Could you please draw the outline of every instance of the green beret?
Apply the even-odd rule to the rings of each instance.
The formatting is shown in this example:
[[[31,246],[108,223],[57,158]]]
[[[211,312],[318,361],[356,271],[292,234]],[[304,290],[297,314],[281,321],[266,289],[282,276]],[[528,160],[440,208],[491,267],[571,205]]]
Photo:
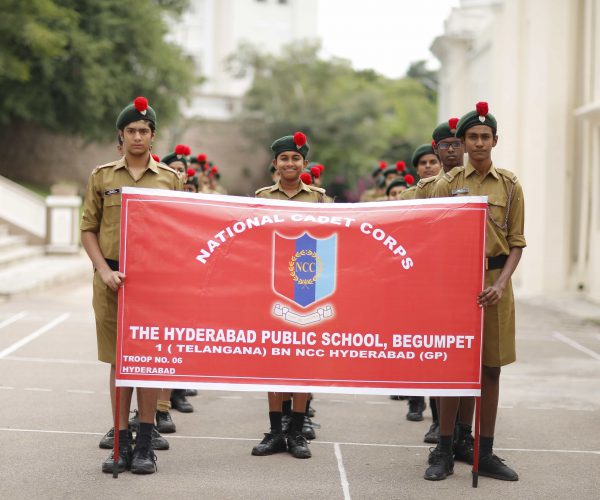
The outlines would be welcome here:
[[[152,123],[156,128],[156,114],[152,107],[149,106],[148,101],[145,97],[137,97],[133,102],[128,105],[122,110],[117,119],[116,124],[117,129],[121,130],[130,123],[141,120],[146,120]]]
[[[489,126],[492,130],[495,136],[497,132],[497,122],[494,116],[488,112],[488,104],[485,102],[478,102],[476,105],[476,110],[471,111],[461,117],[458,123],[456,133],[456,137],[463,137],[468,129],[474,126],[481,125]]]
[[[456,130],[457,124],[459,120],[458,118],[450,118],[448,121],[440,123],[434,130],[432,134],[433,140],[437,143],[445,139],[450,138],[454,138]]]
[[[296,132],[293,136],[291,135],[282,137],[273,142],[271,148],[275,159],[280,154],[284,152],[293,151],[299,152],[305,160],[307,158],[309,151],[309,147],[306,136],[301,132]]]
[[[161,162],[167,165],[168,165],[174,162],[179,161],[183,162],[186,167],[187,167],[187,160],[185,156],[181,155],[177,155],[176,153],[172,152],[161,159]]]
[[[422,144],[414,151],[411,162],[414,168],[415,167],[416,167],[420,158],[424,155],[431,154],[435,155],[435,153],[431,144]]]
[[[392,188],[399,186],[403,186],[407,188],[409,187],[408,184],[404,178],[405,177],[400,177],[395,179],[387,186],[386,191],[386,196],[389,196],[389,194]]]

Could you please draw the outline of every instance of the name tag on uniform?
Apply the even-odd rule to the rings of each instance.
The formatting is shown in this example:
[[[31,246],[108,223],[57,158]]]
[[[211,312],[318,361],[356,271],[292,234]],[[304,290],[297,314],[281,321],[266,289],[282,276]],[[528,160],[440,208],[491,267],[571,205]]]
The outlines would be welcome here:
[[[469,188],[465,187],[461,188],[460,188],[453,190],[452,190],[451,194],[454,195],[460,195],[469,193]]]
[[[118,194],[121,193],[121,188],[115,188],[105,191],[104,194],[105,196],[109,196],[114,194]]]

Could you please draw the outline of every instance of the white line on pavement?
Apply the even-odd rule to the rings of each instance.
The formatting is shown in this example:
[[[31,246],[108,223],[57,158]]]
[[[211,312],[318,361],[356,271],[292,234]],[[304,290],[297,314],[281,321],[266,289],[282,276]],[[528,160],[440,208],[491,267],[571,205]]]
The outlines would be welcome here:
[[[68,313],[64,313],[34,332],[20,340],[14,343],[10,346],[2,351],[0,351],[0,359],[1,359],[12,353],[33,340],[34,340],[53,328],[67,319],[71,315]]]
[[[37,362],[42,363],[76,364],[105,366],[105,364],[99,361],[89,360],[66,359],[54,358],[25,357],[13,356],[8,356],[3,359],[9,361]]]
[[[340,442],[318,441],[311,441],[311,445],[334,445],[376,447],[384,447],[414,449],[427,449],[431,447],[430,445],[413,445],[374,443]],[[103,436],[105,432],[64,431],[60,430],[27,429],[21,428],[0,428],[0,432],[21,432],[78,435]],[[530,452],[541,453],[563,453],[600,455],[600,451],[596,450],[577,450],[555,449],[538,449],[516,448],[495,448],[495,450],[502,451]],[[168,439],[215,440],[258,442],[258,438],[229,437],[211,436],[198,436],[170,435]]]
[[[347,478],[346,472],[344,467],[340,448],[339,443],[335,442],[334,445],[334,452],[337,460],[338,468],[340,475],[340,479],[344,497],[344,500],[351,500],[349,488],[349,484]]]
[[[52,389],[46,388],[24,388],[25,391],[45,392],[52,392]]]
[[[586,354],[599,361],[600,361],[600,355],[594,351],[565,336],[558,332],[553,332],[553,336],[558,339],[576,349]]]
[[[5,390],[10,390],[14,389],[14,387],[8,386],[0,386],[0,390],[4,389]]]
[[[67,393],[82,394],[95,394],[95,391],[87,390],[66,390]]]
[[[0,323],[0,329],[1,329],[19,320],[27,315],[27,311],[21,311],[21,312],[1,322]]]

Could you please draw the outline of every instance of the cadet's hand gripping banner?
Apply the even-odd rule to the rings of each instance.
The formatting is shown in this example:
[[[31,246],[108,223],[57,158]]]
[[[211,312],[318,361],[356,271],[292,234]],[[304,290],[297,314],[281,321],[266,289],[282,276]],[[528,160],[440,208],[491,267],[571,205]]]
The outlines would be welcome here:
[[[119,330],[117,350],[117,385],[124,386],[421,395],[480,395],[482,311],[475,300],[483,285],[486,199],[477,197],[354,204],[313,204],[130,188],[123,188],[120,267],[126,276],[119,298]]]

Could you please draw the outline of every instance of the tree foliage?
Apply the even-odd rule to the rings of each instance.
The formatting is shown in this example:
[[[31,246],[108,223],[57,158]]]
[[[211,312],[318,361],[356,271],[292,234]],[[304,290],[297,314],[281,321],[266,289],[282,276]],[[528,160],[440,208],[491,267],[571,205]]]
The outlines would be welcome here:
[[[286,47],[280,56],[266,55],[248,45],[242,46],[230,61],[230,70],[239,77],[251,75],[253,79],[251,87],[244,97],[243,108],[239,118],[245,131],[257,144],[268,147],[275,138],[300,130],[307,133],[311,147],[311,160],[325,164],[328,173],[341,174],[351,182],[372,169],[380,159],[409,161],[413,150],[422,143],[431,141],[431,132],[435,125],[435,104],[428,99],[426,89],[418,82],[412,79],[390,80],[372,71],[355,71],[348,61],[340,59],[323,60],[318,57],[319,46],[312,43]]]
[[[28,122],[56,131],[73,133],[90,138],[100,138],[113,131],[117,113],[137,95],[145,95],[157,112],[159,124],[177,115],[179,98],[187,95],[194,81],[193,67],[178,47],[164,40],[167,29],[165,13],[178,15],[187,4],[187,0],[138,0],[134,2],[119,0],[0,0],[0,124],[9,124],[16,121]]]

